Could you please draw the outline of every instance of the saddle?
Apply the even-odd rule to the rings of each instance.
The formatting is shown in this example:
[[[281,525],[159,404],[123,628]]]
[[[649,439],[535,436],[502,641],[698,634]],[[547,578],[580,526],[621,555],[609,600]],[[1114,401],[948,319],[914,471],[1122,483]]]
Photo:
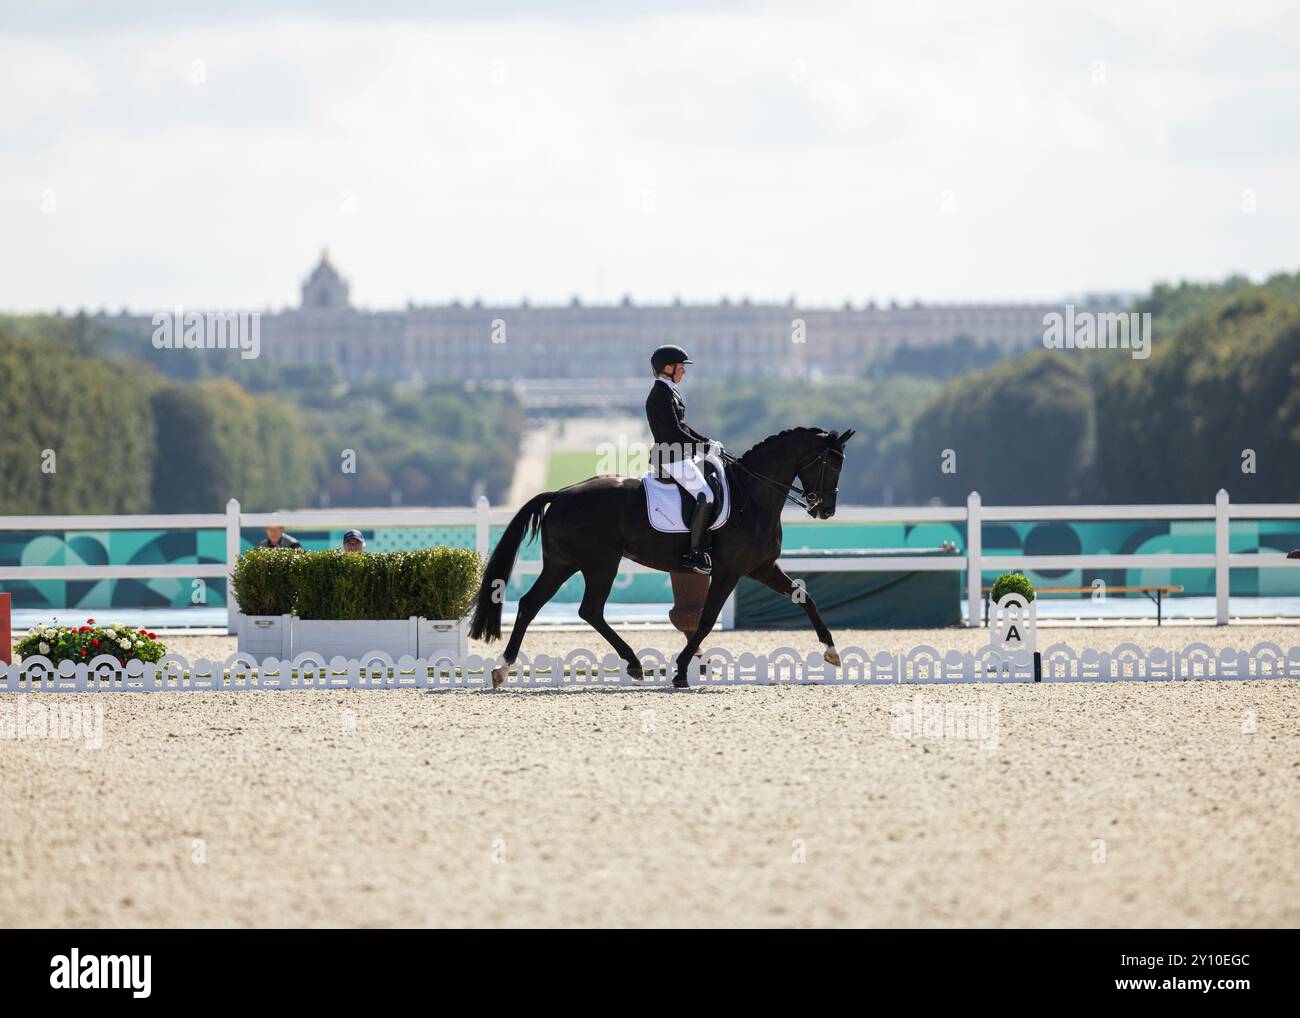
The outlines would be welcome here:
[[[697,505],[695,498],[675,480],[659,480],[651,470],[642,478],[642,486],[645,492],[649,523],[656,531],[671,533],[688,533]],[[712,504],[703,508],[713,514],[708,530],[717,530],[728,521],[730,510],[730,488],[726,481],[724,465],[716,456],[708,455],[698,463],[714,497]]]

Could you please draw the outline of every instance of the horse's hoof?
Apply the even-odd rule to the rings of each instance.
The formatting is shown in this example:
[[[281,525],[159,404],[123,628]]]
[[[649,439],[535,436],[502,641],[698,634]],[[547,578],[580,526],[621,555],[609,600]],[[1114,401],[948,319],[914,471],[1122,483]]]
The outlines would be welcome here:
[[[493,688],[495,689],[500,688],[506,678],[506,668],[494,668],[491,673]]]
[[[838,667],[841,663],[840,655],[833,645],[827,645],[823,653],[824,660],[833,666]]]
[[[629,665],[627,668],[627,673],[629,677],[635,680],[644,680],[644,672],[643,667],[639,665]]]
[[[690,687],[688,680],[683,676],[675,676],[673,680],[673,687],[676,689],[689,689]]]

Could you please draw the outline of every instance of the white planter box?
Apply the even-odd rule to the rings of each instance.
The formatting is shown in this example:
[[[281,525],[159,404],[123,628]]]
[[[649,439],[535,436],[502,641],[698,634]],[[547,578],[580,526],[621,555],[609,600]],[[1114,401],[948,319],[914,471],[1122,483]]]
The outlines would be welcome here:
[[[292,653],[294,657],[307,652],[319,654],[327,661],[336,656],[353,659],[378,650],[389,655],[395,660],[404,655],[416,656],[415,619],[395,620],[303,620],[295,617],[293,624]]]
[[[291,638],[293,617],[289,615],[275,616],[247,616],[240,613],[237,626],[238,652],[252,655],[260,662],[269,657],[284,659],[291,657]]]
[[[375,651],[384,652],[396,660],[403,656],[435,659],[446,657],[458,660],[468,655],[469,620],[431,620],[414,617],[403,620],[303,620],[293,616],[251,617],[240,614],[238,626],[238,651],[254,655],[259,661],[272,656],[282,659],[292,658],[307,652],[319,654],[327,661],[336,656],[354,659]]]
[[[417,633],[418,657],[434,661],[445,656],[459,661],[469,655],[469,619],[447,621],[431,620],[422,618],[418,620]]]

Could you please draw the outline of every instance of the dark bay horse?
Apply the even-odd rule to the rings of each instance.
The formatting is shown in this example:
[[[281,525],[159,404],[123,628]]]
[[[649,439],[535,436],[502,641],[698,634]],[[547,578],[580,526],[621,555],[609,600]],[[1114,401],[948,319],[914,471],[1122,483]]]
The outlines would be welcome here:
[[[523,539],[541,531],[543,570],[520,601],[515,624],[503,656],[504,666],[493,671],[494,686],[499,686],[518,654],[526,629],[538,612],[570,577],[581,571],[586,585],[578,615],[608,641],[627,664],[628,673],[639,678],[643,670],[632,649],[605,620],[604,609],[623,557],[660,571],[689,572],[681,562],[689,544],[689,533],[662,533],[650,526],[640,480],[602,476],[532,498],[516,513],[489,559],[477,599],[470,632],[475,639],[499,639],[505,588]],[[714,625],[723,605],[743,576],[753,578],[785,597],[793,597],[796,585],[777,564],[782,542],[781,511],[790,498],[816,518],[828,519],[834,515],[845,444],[854,432],[840,434],[813,428],[795,428],[763,440],[738,459],[728,457],[727,481],[731,499],[731,518],[712,535],[712,578],[697,628],[676,660],[674,687],[687,687],[687,666]],[[826,661],[839,665],[834,642],[811,597],[802,590],[802,604],[825,648]]]

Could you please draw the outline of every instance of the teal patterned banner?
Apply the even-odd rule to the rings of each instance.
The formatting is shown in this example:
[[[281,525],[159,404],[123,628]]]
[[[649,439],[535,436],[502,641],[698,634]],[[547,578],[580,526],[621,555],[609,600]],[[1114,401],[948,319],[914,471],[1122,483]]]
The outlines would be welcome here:
[[[225,555],[225,531],[215,530],[0,532],[0,566],[76,566],[223,563]],[[999,555],[1213,553],[1215,528],[1211,521],[1116,522],[985,523],[983,530],[986,580],[1001,572],[992,560]],[[0,580],[0,591],[11,592],[15,609],[66,609],[220,607],[225,605],[225,580],[150,579],[146,580]],[[965,549],[964,524],[842,524],[833,521],[786,525],[783,552],[790,557],[802,549],[932,549],[946,541]],[[1077,569],[1030,572],[1037,586],[1086,586],[1098,577],[1108,585],[1181,584],[1189,597],[1214,594],[1212,569],[1137,569]],[[473,526],[423,528],[397,527],[376,530],[363,528],[369,551],[403,550],[438,545],[474,548]],[[1286,551],[1300,547],[1300,522],[1247,520],[1230,524],[1231,552]],[[1233,596],[1300,597],[1300,569],[1234,569],[1230,575]],[[610,601],[630,603],[671,602],[668,575],[626,575],[617,580]],[[343,530],[292,533],[310,550],[341,547]],[[584,587],[580,575],[567,582],[554,600],[580,602]],[[507,589],[507,600],[517,600],[533,582],[533,575],[516,573]],[[247,548],[263,539],[262,532],[244,530],[240,546]],[[536,541],[521,550],[520,560],[538,560],[541,551]],[[493,547],[505,528],[492,527],[490,540]]]

